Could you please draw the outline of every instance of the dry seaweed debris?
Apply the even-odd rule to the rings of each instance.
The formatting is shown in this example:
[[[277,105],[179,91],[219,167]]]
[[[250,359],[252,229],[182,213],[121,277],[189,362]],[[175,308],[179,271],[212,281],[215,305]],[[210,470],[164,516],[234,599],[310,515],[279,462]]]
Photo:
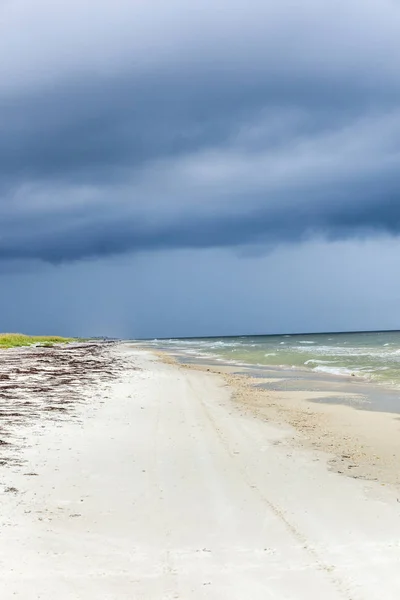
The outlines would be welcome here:
[[[93,394],[88,393],[93,387],[116,378],[126,366],[112,351],[113,343],[95,342],[45,348],[16,348],[0,352],[0,466],[19,464],[18,450],[26,443],[26,427],[40,420],[62,420],[76,418],[78,405],[92,400]]]

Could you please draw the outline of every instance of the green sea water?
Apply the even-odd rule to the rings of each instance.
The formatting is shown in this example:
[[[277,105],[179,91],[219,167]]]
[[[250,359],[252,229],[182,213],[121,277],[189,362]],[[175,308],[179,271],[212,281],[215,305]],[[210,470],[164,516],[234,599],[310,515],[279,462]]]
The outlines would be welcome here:
[[[338,333],[300,335],[256,336],[154,340],[147,342],[150,346],[176,353],[191,360],[200,359],[210,359],[240,366],[273,366],[285,369],[300,369],[340,377],[349,377],[353,376],[383,384],[400,388],[400,331],[388,332]]]

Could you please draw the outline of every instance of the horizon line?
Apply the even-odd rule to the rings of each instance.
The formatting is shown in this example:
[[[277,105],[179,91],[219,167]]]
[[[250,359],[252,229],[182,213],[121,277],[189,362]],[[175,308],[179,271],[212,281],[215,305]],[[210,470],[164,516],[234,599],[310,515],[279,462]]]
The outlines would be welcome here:
[[[272,337],[295,336],[318,335],[330,335],[351,334],[374,333],[400,333],[400,329],[379,329],[377,330],[354,330],[328,331],[306,332],[295,332],[252,334],[222,335],[191,336],[181,336],[173,337],[175,336],[157,337],[135,338],[131,338],[131,340],[145,341],[156,340],[164,341],[167,340],[180,340],[211,339],[226,338],[251,337]]]

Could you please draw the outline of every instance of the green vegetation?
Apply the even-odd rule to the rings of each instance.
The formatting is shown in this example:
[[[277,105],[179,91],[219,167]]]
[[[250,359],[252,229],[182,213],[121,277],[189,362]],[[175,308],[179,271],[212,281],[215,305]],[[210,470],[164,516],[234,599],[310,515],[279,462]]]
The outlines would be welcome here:
[[[0,349],[25,346],[29,346],[35,344],[39,344],[45,347],[53,347],[54,344],[59,343],[67,343],[75,341],[77,340],[74,338],[67,338],[56,336],[30,336],[22,334],[10,333],[0,333]]]

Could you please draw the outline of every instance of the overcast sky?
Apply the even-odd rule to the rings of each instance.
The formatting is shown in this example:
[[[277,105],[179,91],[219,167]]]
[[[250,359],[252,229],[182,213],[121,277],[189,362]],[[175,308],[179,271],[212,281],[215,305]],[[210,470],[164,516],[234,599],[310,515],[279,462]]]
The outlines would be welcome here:
[[[400,54],[400,3],[396,0],[192,0],[35,0],[11,0],[0,4],[0,330],[66,334],[148,337],[400,328],[400,84],[398,58]]]

